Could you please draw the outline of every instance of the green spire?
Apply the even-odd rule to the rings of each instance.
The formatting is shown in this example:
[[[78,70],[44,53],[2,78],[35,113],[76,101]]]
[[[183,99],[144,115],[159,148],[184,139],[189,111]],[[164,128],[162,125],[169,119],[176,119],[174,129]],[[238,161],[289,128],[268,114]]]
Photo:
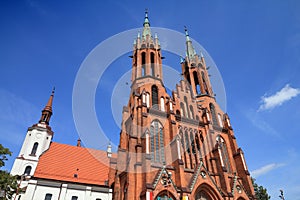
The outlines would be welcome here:
[[[185,27],[186,43],[187,47],[186,52],[188,58],[193,58],[196,54],[196,52],[192,44],[192,40],[191,42],[187,29],[186,25]]]
[[[145,12],[145,17],[143,25],[145,28],[146,23],[147,24],[150,26],[149,20],[148,17],[148,9],[146,9]]]
[[[148,17],[148,11],[146,8],[145,13],[145,17],[143,25],[143,28],[144,26],[142,36],[145,37],[148,35],[151,36],[150,23]]]

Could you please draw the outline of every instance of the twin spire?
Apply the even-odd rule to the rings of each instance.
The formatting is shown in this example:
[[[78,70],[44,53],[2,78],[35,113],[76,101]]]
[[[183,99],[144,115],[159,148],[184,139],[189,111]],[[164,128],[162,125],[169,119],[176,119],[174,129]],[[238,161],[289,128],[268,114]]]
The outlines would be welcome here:
[[[53,88],[52,92],[46,105],[42,111],[42,113],[39,123],[43,123],[48,125],[52,115],[52,106],[55,90],[55,88]],[[197,55],[195,50],[192,44],[192,40],[191,42],[186,26],[185,28],[186,42],[187,50],[186,48],[186,53],[188,58],[191,59],[196,55]],[[146,8],[145,12],[145,16],[143,26],[143,31],[142,36],[146,38],[147,36],[150,37],[151,37],[150,23],[149,20],[148,15],[148,11]],[[158,39],[157,34],[155,34],[155,39]],[[138,34],[138,39],[140,36],[140,34]],[[202,53],[201,52],[201,57],[203,57]]]

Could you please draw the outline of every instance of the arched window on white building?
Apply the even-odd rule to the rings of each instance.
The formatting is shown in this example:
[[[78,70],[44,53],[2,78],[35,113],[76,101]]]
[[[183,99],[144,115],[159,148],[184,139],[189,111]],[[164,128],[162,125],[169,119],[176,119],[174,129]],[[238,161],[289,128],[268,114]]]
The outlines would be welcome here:
[[[30,155],[31,155],[35,156],[36,154],[36,153],[38,146],[38,142],[35,142],[34,144]]]
[[[32,167],[30,166],[26,166],[25,170],[24,171],[24,175],[30,175],[30,173],[32,169]]]
[[[48,193],[45,195],[45,196],[44,200],[51,200],[52,198],[52,194]]]

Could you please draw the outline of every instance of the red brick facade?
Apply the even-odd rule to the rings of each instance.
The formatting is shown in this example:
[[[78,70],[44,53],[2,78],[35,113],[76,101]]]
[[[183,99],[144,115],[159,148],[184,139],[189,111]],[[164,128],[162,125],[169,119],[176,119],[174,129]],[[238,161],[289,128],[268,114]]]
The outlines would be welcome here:
[[[132,58],[132,79],[131,92],[128,105],[124,107],[123,112],[122,129],[120,135],[117,158],[112,158],[110,162],[111,166],[109,177],[109,184],[114,190],[113,199],[120,200],[125,200],[141,199],[145,200],[156,199],[205,199],[209,200],[228,199],[254,199],[254,193],[249,172],[246,165],[242,150],[238,146],[230,122],[228,115],[221,110],[214,97],[207,70],[204,57],[196,54],[186,30],[186,37],[187,55],[181,63],[184,80],[177,84],[172,96],[168,95],[163,83],[162,64],[162,58],[160,46],[157,36],[152,37],[148,17],[146,12],[143,33],[136,38]]]

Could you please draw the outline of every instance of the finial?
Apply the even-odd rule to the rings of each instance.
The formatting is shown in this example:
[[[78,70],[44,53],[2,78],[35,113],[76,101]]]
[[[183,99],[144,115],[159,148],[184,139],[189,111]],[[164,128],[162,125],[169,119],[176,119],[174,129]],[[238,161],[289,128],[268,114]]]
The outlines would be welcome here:
[[[155,33],[155,39],[159,38],[158,37],[157,33]]]
[[[146,9],[145,13],[145,17],[143,25],[144,28],[143,29],[142,37],[145,37],[145,39],[148,34],[150,38],[151,36],[150,23],[148,17],[148,9]]]
[[[186,36],[189,36],[188,31],[186,26],[184,26],[184,29]]]
[[[148,9],[145,9],[145,15],[144,24],[143,24],[145,27],[145,24],[149,24],[150,27],[150,25],[148,17]]]
[[[52,90],[51,96],[52,95],[54,95],[55,91],[55,85]]]
[[[190,41],[190,40],[187,28],[186,26],[183,27],[185,28],[184,31],[185,29],[186,41]]]
[[[138,36],[136,37],[140,38],[140,32],[138,32]]]

